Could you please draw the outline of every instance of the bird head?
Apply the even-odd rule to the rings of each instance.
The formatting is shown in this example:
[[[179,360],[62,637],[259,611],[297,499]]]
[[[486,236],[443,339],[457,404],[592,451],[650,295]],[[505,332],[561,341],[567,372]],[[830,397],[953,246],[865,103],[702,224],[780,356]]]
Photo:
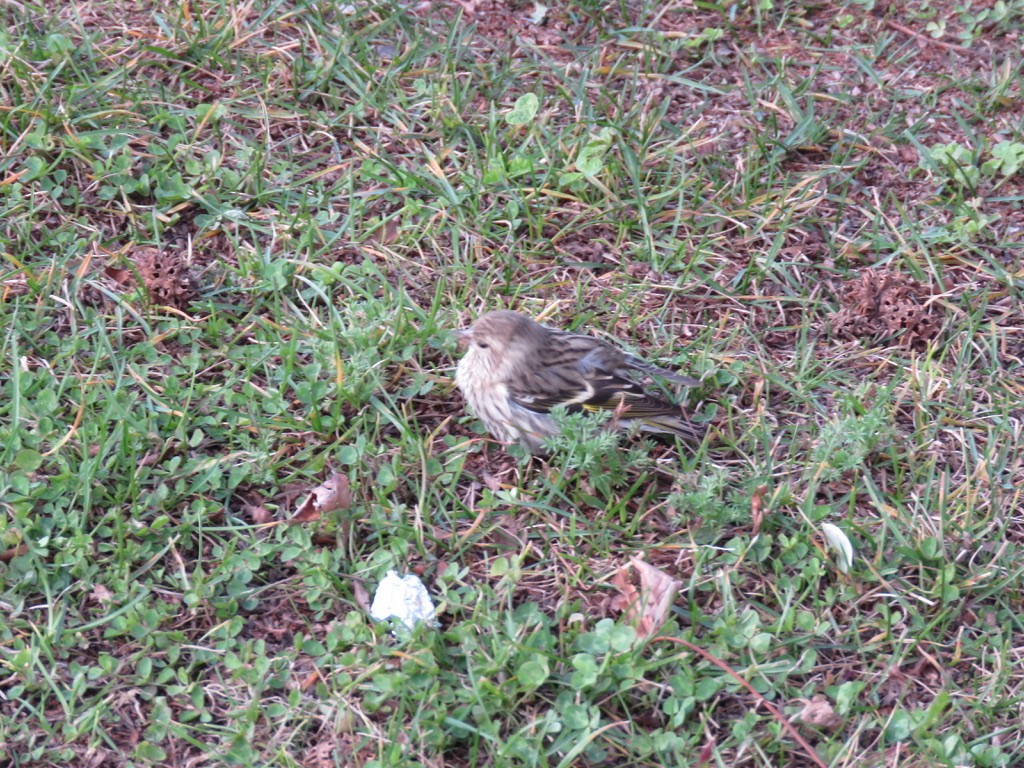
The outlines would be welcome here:
[[[528,358],[531,349],[536,349],[537,339],[542,337],[546,331],[544,327],[522,315],[508,310],[499,310],[481,316],[469,328],[458,331],[459,344],[466,349],[466,353],[486,363],[493,370],[516,366]]]

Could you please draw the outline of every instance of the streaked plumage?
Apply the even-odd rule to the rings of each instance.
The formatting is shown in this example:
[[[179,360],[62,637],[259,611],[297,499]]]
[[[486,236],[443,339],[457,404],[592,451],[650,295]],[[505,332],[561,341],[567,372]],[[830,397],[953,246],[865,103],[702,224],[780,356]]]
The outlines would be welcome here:
[[[514,312],[503,310],[482,315],[469,329],[460,332],[467,349],[457,368],[456,382],[472,410],[495,438],[508,442],[518,441],[530,452],[540,452],[543,439],[558,433],[558,426],[550,414],[551,409],[560,404],[590,411],[614,411],[616,424],[626,427],[637,421],[643,430],[670,433],[698,442],[703,437],[704,429],[687,421],[680,407],[647,392],[631,377],[644,373],[693,387],[700,381],[662,369],[597,338],[555,330]]]

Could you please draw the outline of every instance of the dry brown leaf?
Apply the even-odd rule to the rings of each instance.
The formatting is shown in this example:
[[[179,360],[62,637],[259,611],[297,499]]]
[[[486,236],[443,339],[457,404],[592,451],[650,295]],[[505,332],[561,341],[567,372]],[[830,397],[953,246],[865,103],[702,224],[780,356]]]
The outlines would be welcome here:
[[[751,508],[752,532],[755,536],[759,531],[763,522],[764,516],[764,497],[768,490],[768,485],[760,485],[755,490],[751,499]]]
[[[618,569],[612,578],[612,584],[620,592],[609,600],[609,608],[613,611],[622,613],[627,611],[635,604],[639,601],[640,596],[638,590],[630,581],[629,564]]]
[[[336,764],[334,758],[335,748],[332,739],[324,739],[316,743],[306,749],[303,762],[306,768],[330,768]]]
[[[28,552],[28,546],[23,544],[0,552],[0,562],[8,562],[15,558],[23,555]]]
[[[307,691],[319,682],[323,681],[323,677],[318,669],[314,668],[299,684],[299,689],[303,691]]]
[[[259,525],[263,525],[271,522],[273,518],[271,513],[262,505],[255,505],[249,507],[247,511],[253,523]]]
[[[418,217],[414,217],[413,221],[401,222],[397,216],[387,221],[380,225],[370,234],[369,239],[384,245],[390,244],[398,239],[404,229],[408,229],[409,225],[415,223]]]
[[[665,622],[674,600],[682,583],[672,578],[662,571],[639,558],[633,558],[630,563],[618,570],[611,580],[613,584],[621,593],[611,601],[611,608],[623,611],[626,619],[635,626],[639,636],[644,639],[652,637]]]
[[[810,725],[830,730],[835,730],[842,726],[842,720],[836,713],[825,695],[817,694],[810,700],[801,700],[804,704],[804,709],[796,716],[800,721]]]
[[[290,523],[311,522],[317,521],[324,515],[334,511],[348,509],[351,505],[351,492],[348,477],[339,473],[335,473],[322,484],[313,490],[300,505],[293,517],[289,521]]]
[[[716,744],[716,740],[711,736],[702,748],[695,764],[695,768],[699,768],[705,765],[710,765],[713,757]]]
[[[26,279],[22,277],[14,277],[0,282],[0,302],[6,301],[10,298],[24,295],[29,292],[28,283]]]
[[[371,599],[367,589],[361,580],[352,580],[353,597],[357,606],[365,613],[369,613],[371,604]]]
[[[110,280],[116,285],[120,287],[130,285],[133,278],[131,270],[118,267],[111,265],[106,265],[103,269],[104,276]]]
[[[113,593],[104,584],[96,584],[91,592],[90,597],[97,602],[102,603],[109,603],[113,601],[114,597]]]
[[[162,450],[152,449],[145,454],[143,458],[139,462],[137,467],[141,468],[157,464],[162,454]]]

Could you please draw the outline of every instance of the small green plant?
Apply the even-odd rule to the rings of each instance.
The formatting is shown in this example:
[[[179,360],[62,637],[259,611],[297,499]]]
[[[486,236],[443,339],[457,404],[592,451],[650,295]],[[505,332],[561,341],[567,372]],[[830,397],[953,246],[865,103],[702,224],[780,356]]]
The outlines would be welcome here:
[[[982,164],[981,169],[984,174],[992,176],[998,175],[1005,177],[1017,174],[1024,166],[1024,143],[1008,141],[1004,140],[993,146],[990,152],[991,158]]]
[[[724,29],[716,27],[704,27],[701,32],[687,39],[683,43],[684,47],[693,49],[716,42],[724,37],[725,33]]]
[[[983,177],[999,177],[1006,178],[1020,172],[1024,166],[1024,143],[1004,140],[992,146],[987,152],[989,159],[979,163],[979,151],[971,149],[957,142],[936,145],[928,149],[926,154],[922,156],[920,163],[921,167],[945,177],[948,182],[974,189]]]
[[[974,152],[968,148],[956,142],[942,144],[931,147],[926,160],[922,159],[922,166],[945,174],[948,179],[962,186],[975,187],[980,177],[980,171],[976,164]]]
[[[584,181],[598,183],[598,177],[605,166],[604,158],[611,147],[616,135],[615,131],[609,127],[605,127],[591,136],[579,151],[572,166],[575,170],[563,172],[559,177],[560,186],[576,189],[585,188]]]
[[[884,440],[887,432],[883,414],[876,409],[861,415],[852,415],[832,421],[822,427],[811,455],[816,478],[827,482],[839,478],[844,473],[862,466],[869,454],[880,441]]]
[[[928,20],[924,30],[932,37],[938,39],[955,30],[955,35],[965,46],[969,46],[983,35],[999,34],[1014,29],[1024,12],[1024,3],[1020,0],[999,0],[990,7],[977,8],[972,0],[967,0],[956,5],[951,9],[947,6],[933,6],[927,2],[920,7],[910,9],[914,17],[919,20]]]
[[[585,412],[569,413],[565,406],[559,406],[551,412],[561,429],[560,434],[546,441],[545,446],[558,455],[560,464],[566,468],[578,471],[595,492],[605,498],[609,498],[617,488],[625,484],[636,467],[645,464],[647,453],[634,440],[624,437],[621,431],[607,428],[613,416],[610,412],[593,413]]]
[[[935,19],[937,20],[929,21],[926,25],[926,30],[933,39],[940,39],[946,34],[946,19]]]
[[[1004,0],[998,0],[991,7],[975,8],[972,0],[968,0],[954,6],[954,12],[962,27],[956,35],[965,45],[969,45],[985,34],[1010,29],[1019,22],[1024,13],[1024,3],[1020,0],[1012,0],[1008,3]]]
[[[539,109],[540,103],[538,96],[533,93],[527,93],[522,95],[518,98],[513,106],[505,115],[505,121],[512,126],[518,126],[527,125],[533,122]]]

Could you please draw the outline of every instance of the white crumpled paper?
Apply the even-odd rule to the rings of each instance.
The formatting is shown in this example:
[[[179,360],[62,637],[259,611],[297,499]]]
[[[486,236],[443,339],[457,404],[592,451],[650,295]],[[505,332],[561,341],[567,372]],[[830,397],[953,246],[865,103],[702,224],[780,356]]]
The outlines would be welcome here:
[[[380,621],[396,617],[409,631],[419,623],[426,622],[436,626],[435,608],[425,587],[419,578],[411,574],[401,577],[393,570],[389,570],[378,586],[370,608],[370,614],[373,619]]]

